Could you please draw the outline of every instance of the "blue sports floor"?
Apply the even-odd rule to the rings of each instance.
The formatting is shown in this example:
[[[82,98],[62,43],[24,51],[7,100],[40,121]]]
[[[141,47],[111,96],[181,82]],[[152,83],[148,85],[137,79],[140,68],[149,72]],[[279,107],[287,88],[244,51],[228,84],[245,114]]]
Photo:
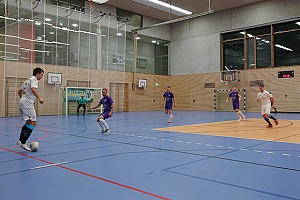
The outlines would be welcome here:
[[[157,128],[223,121],[236,120],[236,115],[231,112],[174,111],[174,123],[168,124],[168,116],[161,110],[151,112],[134,112],[114,113],[113,117],[107,121],[112,131],[107,135],[99,133],[99,126],[96,122],[97,115],[75,116],[39,116],[37,125],[29,141],[39,141],[40,149],[36,152],[26,152],[16,146],[20,130],[24,123],[19,117],[11,118],[0,118],[0,200],[30,199],[35,200],[145,200],[160,199],[189,200],[277,200],[300,199],[300,144],[261,140],[235,138],[207,135],[153,130]],[[278,119],[299,120],[300,114],[286,114],[278,113]],[[260,113],[246,113],[247,118],[261,118]],[[300,130],[295,128],[295,135],[300,137]],[[236,132],[234,124],[229,129]],[[266,125],[262,119],[262,128]],[[249,127],[251,130],[251,124],[245,123]]]

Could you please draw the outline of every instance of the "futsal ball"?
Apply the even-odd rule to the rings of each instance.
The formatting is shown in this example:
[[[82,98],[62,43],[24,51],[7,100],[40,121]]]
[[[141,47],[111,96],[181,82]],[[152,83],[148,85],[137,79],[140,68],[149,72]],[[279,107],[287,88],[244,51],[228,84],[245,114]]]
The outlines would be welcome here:
[[[32,152],[34,152],[38,150],[39,148],[39,143],[35,141],[30,143],[30,148]]]

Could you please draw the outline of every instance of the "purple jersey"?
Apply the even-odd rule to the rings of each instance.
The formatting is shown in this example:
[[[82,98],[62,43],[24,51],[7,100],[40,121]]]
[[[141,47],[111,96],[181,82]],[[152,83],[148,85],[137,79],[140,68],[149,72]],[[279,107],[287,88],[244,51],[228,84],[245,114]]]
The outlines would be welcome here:
[[[100,103],[100,105],[102,104],[104,109],[103,113],[110,112],[111,108],[111,106],[113,102],[112,98],[108,96],[107,96],[105,97],[104,97],[101,99],[99,103]]]
[[[232,99],[233,109],[239,109],[239,94],[236,90],[235,92],[231,92],[229,95],[229,97],[233,98]]]
[[[167,106],[171,107],[169,106],[173,107],[172,106],[174,95],[172,92],[164,92],[163,97],[165,98],[166,102],[166,106]]]

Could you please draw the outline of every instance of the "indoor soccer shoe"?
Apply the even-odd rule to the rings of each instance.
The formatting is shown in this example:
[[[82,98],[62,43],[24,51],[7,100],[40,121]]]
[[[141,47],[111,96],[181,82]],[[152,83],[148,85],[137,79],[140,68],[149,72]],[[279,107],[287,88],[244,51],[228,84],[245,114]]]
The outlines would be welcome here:
[[[109,128],[105,130],[104,133],[107,134],[110,132],[110,128]]]
[[[269,125],[265,128],[272,128],[274,126],[271,124],[267,124]]]
[[[278,120],[276,120],[278,119],[274,120],[276,125],[278,125]]]
[[[100,133],[105,133],[105,130],[99,130],[101,131],[97,131]]]
[[[22,144],[21,141],[18,141],[17,144],[20,148],[22,148],[27,151],[31,151],[31,150],[26,144]]]

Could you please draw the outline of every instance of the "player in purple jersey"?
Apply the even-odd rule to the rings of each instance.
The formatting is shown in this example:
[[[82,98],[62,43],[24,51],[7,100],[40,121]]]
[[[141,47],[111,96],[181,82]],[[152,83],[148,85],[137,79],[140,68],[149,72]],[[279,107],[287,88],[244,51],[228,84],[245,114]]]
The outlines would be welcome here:
[[[166,92],[164,92],[163,97],[164,97],[162,105],[163,107],[165,104],[165,113],[169,115],[170,119],[169,119],[168,123],[172,123],[173,119],[172,110],[173,103],[175,108],[176,106],[176,104],[174,95],[170,90],[170,86],[168,86]]]
[[[241,99],[241,97],[239,93],[237,92],[235,87],[233,87],[232,90],[226,100],[227,103],[229,99],[229,98],[233,98],[232,99],[233,110],[235,110],[235,112],[238,118],[239,118],[238,121],[239,121],[243,119],[244,121],[245,117],[241,111],[240,111],[239,107],[239,103]]]
[[[102,91],[103,98],[100,100],[98,104],[94,106],[89,108],[89,110],[98,108],[102,103],[104,110],[99,116],[97,119],[98,124],[99,124],[102,129],[102,130],[98,132],[101,132],[107,134],[109,133],[110,129],[110,128],[107,124],[105,120],[111,117],[113,113],[114,106],[112,98],[107,95],[107,90],[105,87]]]

